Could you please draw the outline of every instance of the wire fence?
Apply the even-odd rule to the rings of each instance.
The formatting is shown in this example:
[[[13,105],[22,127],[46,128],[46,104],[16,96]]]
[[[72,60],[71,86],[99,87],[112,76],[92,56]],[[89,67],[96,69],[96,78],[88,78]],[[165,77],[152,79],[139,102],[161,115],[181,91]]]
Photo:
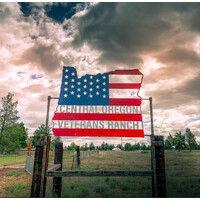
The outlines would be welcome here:
[[[200,197],[200,190],[199,186],[200,182],[200,151],[191,151],[193,152],[185,151],[180,152],[172,151],[165,151],[165,166],[167,185],[167,197]],[[129,151],[80,151],[80,169],[83,170],[151,170],[150,155],[150,151],[143,152],[139,151],[127,152]],[[27,172],[32,173],[34,157],[34,151],[30,157],[24,152],[23,154],[15,155],[6,155],[0,156],[0,168],[19,167],[24,168]],[[72,151],[64,150],[63,159],[63,170],[73,170],[78,169],[77,162],[77,151]],[[54,164],[54,152],[52,149],[49,153],[49,165]],[[149,188],[151,184],[151,179],[145,177],[141,179],[145,179],[149,180],[145,182],[141,182],[141,186],[147,184]],[[71,180],[73,185],[72,179],[68,179],[69,183]],[[129,178],[131,179],[136,180],[136,178]],[[126,180],[122,178],[121,180]]]

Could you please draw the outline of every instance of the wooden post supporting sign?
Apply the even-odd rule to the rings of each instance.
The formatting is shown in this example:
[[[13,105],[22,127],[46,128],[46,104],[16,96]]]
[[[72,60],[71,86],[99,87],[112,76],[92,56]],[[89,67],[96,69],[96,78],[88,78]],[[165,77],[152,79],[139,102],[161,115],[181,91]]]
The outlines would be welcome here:
[[[63,143],[60,142],[56,144],[55,147],[55,151],[54,164],[60,164],[60,167],[55,171],[62,171],[63,155]],[[54,177],[53,180],[53,191],[57,197],[61,197],[62,185],[62,177]]]
[[[153,136],[152,138],[153,160],[152,158],[153,164],[153,182],[154,180],[153,186],[155,194],[155,197],[166,197],[166,182],[165,165],[164,146],[164,137],[162,136]]]
[[[154,131],[153,116],[153,108],[152,101],[152,97],[149,97],[149,106],[150,106],[149,108],[150,112],[151,128],[151,133],[150,137],[151,143],[151,169],[153,172],[154,157],[154,149],[152,148],[153,146],[152,142],[154,139]],[[155,183],[154,178],[154,174],[152,177],[152,197],[155,197],[155,186],[154,181]]]

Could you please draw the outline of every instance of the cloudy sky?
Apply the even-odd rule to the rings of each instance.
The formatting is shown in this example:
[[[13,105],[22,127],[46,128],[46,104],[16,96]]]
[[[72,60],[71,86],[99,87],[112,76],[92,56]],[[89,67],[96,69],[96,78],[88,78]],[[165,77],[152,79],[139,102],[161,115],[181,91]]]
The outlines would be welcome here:
[[[200,130],[200,25],[200,3],[6,3],[0,3],[0,97],[4,96],[9,92],[13,92],[19,103],[19,112],[21,119],[29,130],[30,136],[39,125],[45,121],[47,96],[58,96],[60,89],[62,66],[76,66],[79,76],[89,73],[94,74],[99,72],[103,73],[115,69],[130,68],[139,68],[144,75],[143,86],[140,93],[142,97],[153,97],[155,133],[166,135],[177,130],[184,130],[187,126],[197,134]],[[149,135],[149,125],[148,102],[144,102],[143,107],[145,132]],[[77,138],[76,142],[83,142],[96,141],[96,138]],[[51,108],[51,117],[56,107],[56,101],[52,101]],[[113,140],[106,138],[108,142],[120,143],[120,139]],[[68,138],[66,142],[72,142],[72,138]]]

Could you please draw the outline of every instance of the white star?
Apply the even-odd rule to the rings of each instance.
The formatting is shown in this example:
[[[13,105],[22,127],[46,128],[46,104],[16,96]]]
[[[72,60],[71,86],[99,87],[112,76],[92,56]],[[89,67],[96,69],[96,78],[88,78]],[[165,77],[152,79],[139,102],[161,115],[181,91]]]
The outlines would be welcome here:
[[[85,91],[82,93],[85,95],[88,93]]]
[[[85,85],[82,87],[87,88],[87,86]]]
[[[103,98],[106,98],[106,95],[104,93]]]
[[[106,76],[103,76],[103,79],[106,79]]]
[[[93,82],[88,83],[91,85],[93,85]]]
[[[105,87],[104,89],[103,87],[103,91],[106,91]]]
[[[68,78],[67,74],[65,77],[66,78]]]
[[[91,94],[89,94],[89,97],[92,98],[94,96]]]
[[[71,91],[71,94],[74,95],[74,91]]]
[[[76,79],[71,79],[71,82],[74,82],[75,80]]]
[[[96,87],[98,90],[99,86],[99,85],[97,85]]]
[[[96,79],[96,82],[99,82],[99,79]]]
[[[79,88],[76,90],[81,91],[81,89]]]
[[[88,90],[93,91],[93,89],[91,88]]]
[[[65,85],[69,84],[67,83],[69,82],[64,82]]]
[[[66,69],[65,72],[68,72],[68,69]]]
[[[68,89],[69,88],[64,88],[64,91],[67,91]]]
[[[76,96],[79,98],[82,96],[79,94]]]
[[[76,74],[74,72],[70,75],[74,76]]]
[[[84,82],[87,82],[87,79],[84,79]]]
[[[74,85],[71,85],[71,88],[74,88]]]
[[[67,96],[67,94],[64,94],[65,99]]]
[[[80,83],[82,82],[78,82],[78,85],[82,84]]]
[[[104,83],[103,81],[103,85],[106,85],[105,81]]]
[[[96,95],[99,95],[99,92],[97,90]]]
[[[93,76],[90,76],[90,79],[93,79]]]

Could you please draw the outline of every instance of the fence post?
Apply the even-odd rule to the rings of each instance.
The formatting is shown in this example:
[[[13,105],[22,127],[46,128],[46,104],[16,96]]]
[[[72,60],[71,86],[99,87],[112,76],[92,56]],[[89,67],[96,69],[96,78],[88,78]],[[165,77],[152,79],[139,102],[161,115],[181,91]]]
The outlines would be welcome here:
[[[49,135],[45,135],[44,138],[44,145],[43,154],[42,169],[41,185],[41,192],[40,197],[45,197],[46,187],[47,178],[46,176],[46,172],[48,168],[49,155],[50,143],[50,137]]]
[[[36,145],[34,161],[34,165],[32,179],[31,193],[30,197],[40,197],[41,191],[41,187],[42,171],[43,152],[44,148],[44,138],[42,137],[36,141]]]
[[[152,188],[153,188],[155,193],[155,197],[166,197],[166,182],[165,165],[164,146],[164,137],[162,136],[153,136],[152,139],[152,153],[153,159],[152,157],[153,165],[153,183]]]
[[[54,164],[61,164],[61,167],[55,171],[62,171],[63,157],[63,144],[64,143],[60,142],[56,144],[55,147],[55,151]],[[56,195],[57,197],[61,197],[62,187],[62,177],[54,177],[53,180],[53,191]]]
[[[77,164],[77,168],[80,168],[80,147],[78,145],[76,149],[77,153],[77,160],[76,158]]]

